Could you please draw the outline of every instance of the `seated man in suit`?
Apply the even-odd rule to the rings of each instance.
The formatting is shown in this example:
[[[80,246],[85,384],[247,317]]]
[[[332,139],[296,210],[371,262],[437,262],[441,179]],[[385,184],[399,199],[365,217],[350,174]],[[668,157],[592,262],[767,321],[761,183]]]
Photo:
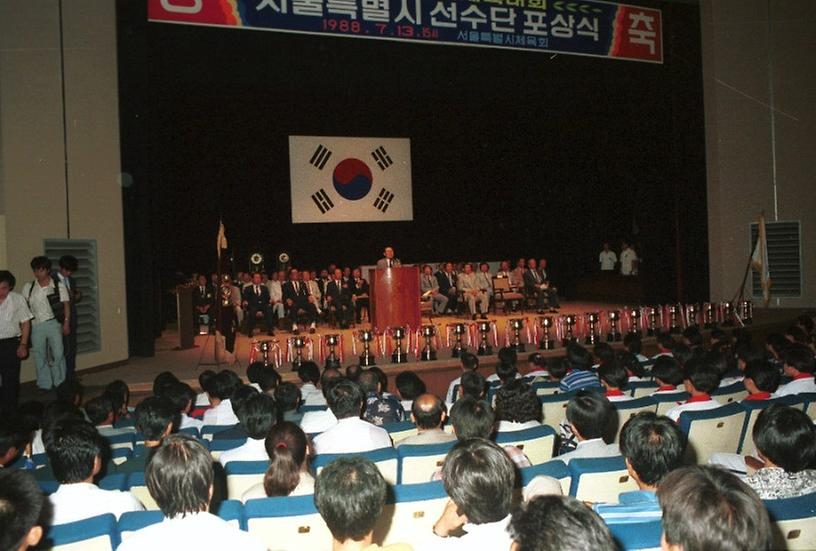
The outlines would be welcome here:
[[[289,278],[283,286],[283,295],[286,305],[289,318],[292,324],[292,331],[296,336],[299,332],[297,324],[299,310],[304,311],[310,326],[309,333],[315,333],[317,314],[317,309],[315,304],[309,301],[309,296],[307,286],[300,280],[298,270],[293,268],[289,273]]]
[[[270,296],[270,307],[272,311],[275,322],[279,323],[285,316],[285,309],[283,300],[282,287],[283,283],[285,282],[286,276],[284,271],[278,271],[270,276],[267,286],[269,288]]]
[[[457,281],[457,286],[463,294],[463,298],[467,303],[472,319],[477,319],[476,308],[476,303],[479,302],[479,311],[481,315],[481,319],[487,319],[487,313],[489,302],[489,297],[486,291],[481,288],[481,284],[477,278],[477,274],[473,273],[473,265],[467,262],[464,266],[464,272],[459,274]]]
[[[448,297],[440,292],[439,283],[436,277],[432,274],[432,270],[431,266],[427,264],[423,266],[423,274],[420,279],[420,288],[422,295],[422,300],[433,300],[433,312],[439,314],[443,314],[449,301]]]
[[[544,278],[539,270],[535,259],[529,259],[527,262],[527,269],[523,275],[525,293],[536,298],[537,302],[538,313],[543,313],[545,304],[549,302],[550,308],[553,312],[557,311],[558,303],[555,287],[551,287],[549,281]]]
[[[524,285],[524,274],[526,270],[527,261],[523,258],[519,258],[516,263],[516,267],[512,270],[511,275],[511,287],[515,289],[521,289]]]
[[[377,269],[383,269],[402,266],[400,260],[394,257],[394,251],[392,247],[388,246],[389,247],[385,247],[383,254],[383,258],[379,259],[377,263]]]
[[[193,301],[194,313],[196,322],[208,325],[212,334],[214,331],[214,327],[215,317],[212,312],[215,301],[215,296],[213,287],[207,281],[207,277],[203,274],[198,276],[197,284],[193,292]],[[199,330],[195,329],[196,333]]]
[[[458,303],[457,291],[457,279],[453,269],[453,264],[450,262],[445,262],[443,271],[437,273],[437,279],[439,286],[439,291],[448,298],[448,311],[456,311]]]
[[[304,270],[301,275],[302,280],[308,291],[308,299],[310,303],[314,304],[319,316],[321,312],[322,294],[318,282],[313,278],[311,273],[307,270]]]
[[[328,310],[335,313],[342,329],[348,327],[351,323],[353,312],[352,297],[353,289],[342,278],[342,273],[341,269],[335,268],[332,280],[326,285],[326,302]]]
[[[362,276],[361,268],[355,268],[352,273],[352,277],[354,285],[352,292],[352,297],[354,305],[355,317],[355,323],[360,324],[362,319],[361,314],[364,309],[367,313],[370,321],[370,299],[369,295],[370,289],[369,283]]]
[[[252,282],[248,285],[244,287],[242,295],[243,301],[243,305],[246,311],[245,319],[247,336],[251,338],[258,319],[264,319],[266,323],[269,336],[274,334],[274,328],[270,300],[269,289],[262,281],[262,276],[259,271],[252,274]]]

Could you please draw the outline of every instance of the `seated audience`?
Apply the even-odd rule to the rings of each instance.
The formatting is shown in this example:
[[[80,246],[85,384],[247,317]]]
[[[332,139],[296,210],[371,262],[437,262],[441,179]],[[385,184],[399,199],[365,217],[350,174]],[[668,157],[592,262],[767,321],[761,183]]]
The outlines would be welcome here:
[[[501,347],[497,353],[499,361],[496,368],[496,372],[487,377],[488,384],[490,383],[502,380],[499,373],[499,366],[505,366],[502,370],[508,378],[519,377],[520,376],[517,371],[517,360],[518,362],[517,351],[511,347]],[[512,377],[508,376],[511,370],[513,374]]]
[[[297,373],[301,383],[300,389],[302,401],[306,405],[325,405],[322,394],[318,386],[320,382],[320,371],[316,363],[309,361],[304,361],[298,368]],[[317,399],[317,403],[313,401]]]
[[[600,517],[580,501],[570,496],[544,495],[532,499],[513,515],[510,528],[513,539],[512,551],[616,551],[618,548],[608,528]]]
[[[635,356],[638,361],[642,364],[649,361],[649,358],[642,354],[642,342],[641,337],[637,334],[629,332],[623,337],[623,343],[626,351]]]
[[[419,396],[426,393],[426,385],[418,375],[413,371],[403,371],[397,375],[395,381],[400,401],[407,416],[411,410],[413,401]]]
[[[764,360],[753,361],[744,367],[744,377],[742,382],[749,394],[744,400],[750,401],[765,400],[770,399],[779,387],[780,376],[779,371]]]
[[[464,352],[460,358],[461,367],[463,374],[469,372],[476,372],[479,366],[479,359],[475,354],[468,352]],[[445,400],[448,405],[451,405],[459,397],[455,394],[457,388],[461,383],[461,376],[460,376],[450,382]]]
[[[247,376],[248,384],[260,392],[264,392],[263,391],[260,385],[261,373],[266,369],[262,361],[256,361],[249,364],[246,372]]]
[[[628,472],[638,486],[639,490],[624,492],[619,495],[617,504],[596,504],[594,508],[607,524],[646,522],[660,519],[662,514],[656,491],[662,480],[672,471],[682,466],[687,442],[686,437],[673,421],[664,416],[658,416],[652,412],[642,412],[626,421],[620,435],[620,450],[625,460]]]
[[[488,384],[485,378],[481,374],[476,371],[472,371],[463,374],[461,378],[461,383],[459,387],[459,396],[456,397],[457,399],[466,396],[470,396],[478,400],[485,399],[487,394]]]
[[[363,368],[358,364],[352,364],[346,367],[346,377],[353,382],[358,382],[360,373],[361,375]],[[324,402],[325,404],[325,397]]]
[[[257,484],[246,490],[242,497],[242,501],[259,498],[268,497],[306,495],[314,493],[314,479],[309,472],[308,463],[308,441],[304,432],[296,424],[284,421],[272,427],[265,440],[265,448],[270,462],[262,483]]]
[[[621,363],[614,359],[600,365],[598,371],[598,377],[604,389],[605,396],[612,402],[622,402],[634,399],[630,395],[625,393],[624,390],[628,383],[628,378],[627,371]]]
[[[475,438],[491,439],[495,433],[496,423],[495,413],[489,404],[485,401],[468,396],[462,398],[455,403],[451,410],[451,423],[454,434],[459,441]],[[520,448],[513,446],[504,446],[504,451],[518,469],[531,466],[530,461]],[[441,479],[442,473],[440,470],[432,479],[436,480]]]
[[[596,370],[601,365],[614,361],[615,357],[615,352],[609,343],[599,340],[593,347],[593,354],[597,362],[597,363],[592,366],[592,370]]]
[[[154,396],[162,396],[165,389],[170,385],[179,381],[175,374],[169,371],[164,371],[157,375],[154,380],[152,390]]]
[[[530,381],[533,381],[539,378],[547,378],[549,375],[547,368],[546,359],[539,352],[533,352],[528,356],[527,363],[527,371],[524,377]]]
[[[601,394],[591,391],[581,391],[568,402],[566,413],[566,422],[568,429],[566,437],[574,436],[576,443],[574,450],[562,454],[555,458],[566,463],[576,458],[588,458],[609,457],[619,455],[619,447],[615,444],[606,444],[603,439],[609,432],[614,419],[615,411],[609,400]]]
[[[781,396],[804,393],[811,393],[816,392],[816,382],[814,382],[814,371],[816,368],[816,360],[811,350],[807,346],[799,344],[791,344],[782,355],[783,361],[783,368],[784,374],[793,380],[778,389],[774,395]]]
[[[231,402],[232,409],[236,417],[240,420],[241,409],[250,397],[260,394],[253,386],[249,385],[240,384],[232,395]],[[228,440],[243,439],[248,437],[244,426],[238,423],[213,434],[212,440],[220,440],[224,439]]]
[[[233,409],[231,399],[239,386],[227,370],[223,370],[208,381],[208,388],[206,389],[209,397],[211,408],[206,411],[203,416],[204,425],[234,425],[238,423],[238,419]]]
[[[703,338],[698,325],[689,325],[682,331],[682,342],[692,350],[693,356],[698,357],[703,353]]]
[[[133,422],[132,417],[132,412],[129,407],[130,395],[130,390],[127,384],[121,380],[115,380],[105,386],[104,394],[108,395],[113,402],[115,411],[115,419],[114,426],[119,426],[124,423]]]
[[[356,453],[391,447],[392,443],[388,432],[384,429],[361,419],[364,408],[364,394],[358,385],[345,379],[341,379],[330,386],[327,399],[330,408],[337,420],[335,425],[314,438],[314,448],[316,454],[337,453]]]
[[[65,420],[72,419],[85,420],[84,416],[77,406],[57,400],[49,403],[45,406],[43,414],[41,428],[36,431],[32,440],[31,451],[32,455],[45,454],[45,435],[56,426]],[[35,475],[39,479],[40,471],[49,471],[45,479],[52,479],[53,475],[50,473],[50,469],[39,469]]]
[[[673,356],[659,356],[654,362],[651,373],[658,388],[652,395],[674,394],[684,392],[685,388],[676,388],[683,383],[683,371],[679,362]]]
[[[148,490],[164,515],[163,521],[135,531],[118,546],[118,551],[141,551],[147,549],[206,549],[210,550],[239,549],[243,551],[262,551],[267,548],[252,536],[209,512],[214,485],[213,463],[210,454],[204,446],[193,438],[183,434],[175,434],[164,439],[146,467],[145,479]]]
[[[169,435],[173,428],[177,415],[176,409],[167,398],[152,396],[142,400],[136,407],[136,427],[142,434],[144,438],[144,445],[136,447],[132,455],[123,463],[117,467],[117,472],[128,473],[143,472],[151,451],[159,446],[163,438]]]
[[[730,336],[724,331],[721,329],[715,328],[710,331],[710,350],[719,350],[724,352],[728,352],[731,350],[732,340]]]
[[[23,430],[20,425],[19,419],[12,417],[0,417],[0,469],[10,465],[17,459],[24,450],[29,440],[30,435]]]
[[[695,466],[678,469],[667,475],[659,487],[657,493],[663,512],[663,527],[662,550],[671,551],[741,550],[748,551],[768,549],[771,542],[771,526],[767,511],[755,493],[734,475],[714,467]]]
[[[337,424],[337,419],[331,409],[327,407],[325,410],[305,412],[300,424],[306,434],[313,434],[320,433],[332,427]],[[332,386],[343,379],[339,371],[333,368],[325,369],[321,377],[321,392],[326,398]]]
[[[454,446],[445,459],[442,472],[446,492],[450,498],[441,516],[434,525],[433,532],[438,537],[428,545],[428,549],[509,549],[512,542],[508,530],[516,473],[514,466],[500,446],[482,438],[467,438]],[[457,532],[465,532],[461,537],[453,536]]]
[[[198,394],[197,394],[195,403],[196,407],[210,407],[210,399],[207,390],[210,382],[216,375],[215,371],[208,369],[201,372],[198,377],[199,385],[202,391]]]
[[[566,358],[551,358],[547,361],[548,381],[560,383],[567,374],[569,370],[569,364]]]
[[[127,433],[134,433],[135,429],[131,427],[114,428],[115,417],[115,413],[113,401],[108,395],[103,394],[86,402],[84,409],[87,418],[96,428],[100,435],[104,437],[110,437]]]
[[[600,387],[600,383],[595,373],[591,371],[592,363],[592,356],[587,350],[577,343],[570,343],[567,347],[567,354],[565,359],[568,365],[569,371],[560,382],[560,392],[567,392],[585,388]]]
[[[488,382],[498,381],[501,385],[505,385],[511,381],[522,378],[518,371],[516,365],[508,363],[499,363],[496,367],[496,372],[488,378]],[[495,377],[495,380],[490,378]]]
[[[374,463],[362,457],[352,457],[337,459],[325,467],[318,476],[315,486],[314,498],[315,504],[331,533],[333,551],[359,550],[374,551],[382,549],[393,551],[410,551],[412,547],[402,544],[393,544],[383,548],[373,543],[374,529],[382,514],[387,492],[386,482]]]
[[[654,360],[662,356],[673,356],[673,351],[677,344],[672,335],[667,332],[661,332],[656,335],[656,340],[658,347],[658,353],[651,358]]]
[[[225,451],[219,456],[219,462],[225,466],[232,461],[260,461],[266,459],[265,439],[270,430],[277,420],[277,413],[274,399],[266,394],[256,393],[248,398],[239,411],[239,422],[249,437],[244,444],[234,449]]]
[[[301,396],[300,389],[293,383],[289,382],[285,382],[276,387],[274,393],[275,404],[277,409],[279,420],[292,422],[298,424],[302,419],[304,414],[298,411],[301,403]]]
[[[457,440],[455,435],[445,432],[442,428],[447,417],[445,404],[437,396],[430,394],[423,394],[412,402],[411,421],[417,425],[418,434],[404,439],[394,446],[409,445],[438,444]]]
[[[46,498],[33,476],[27,471],[15,469],[0,469],[0,549],[11,551],[23,551],[37,546],[42,538],[47,527],[48,513],[45,506],[47,502]]]
[[[102,454],[106,444],[103,439],[90,423],[83,421],[68,421],[58,426],[49,442],[47,453],[50,465],[56,479],[60,484],[57,490],[49,497],[53,510],[52,524],[57,525],[77,521],[107,513],[111,513],[118,518],[123,512],[143,510],[143,506],[131,493],[117,490],[104,490],[94,485],[94,477],[100,473],[103,465]]]
[[[624,368],[626,370],[628,382],[637,382],[650,380],[650,375],[644,366],[633,353],[622,351],[616,354],[616,361],[620,363]]]
[[[400,401],[394,396],[389,394],[384,394],[380,380],[379,374],[373,369],[369,369],[360,374],[358,384],[360,388],[365,395],[366,404],[363,419],[375,425],[380,426],[387,424],[399,422],[403,420],[405,413]]]
[[[696,359],[691,359],[684,365],[684,386],[686,391],[690,396],[687,401],[669,410],[666,415],[677,423],[683,411],[698,411],[712,409],[722,406],[719,402],[711,397],[710,393],[719,386],[719,377],[717,371],[706,362]]]
[[[520,380],[511,380],[496,391],[495,410],[495,416],[498,421],[497,432],[503,432],[518,431],[541,426],[542,409],[535,390],[528,384]]]
[[[178,429],[194,428],[200,430],[205,425],[202,420],[191,417],[191,413],[194,406],[195,394],[191,387],[185,383],[181,382],[177,382],[168,386],[163,395],[174,405],[179,416],[179,422]]]

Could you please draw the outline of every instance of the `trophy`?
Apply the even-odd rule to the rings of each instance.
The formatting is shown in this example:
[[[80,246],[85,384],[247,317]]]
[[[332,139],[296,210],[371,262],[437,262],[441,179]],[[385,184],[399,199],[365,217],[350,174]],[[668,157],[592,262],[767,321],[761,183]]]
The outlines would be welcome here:
[[[539,349],[546,350],[551,350],[555,348],[555,341],[550,338],[550,330],[553,325],[553,317],[544,316],[539,318],[541,326],[543,330],[543,334],[541,339],[539,342]]]
[[[455,323],[453,330],[455,337],[455,343],[452,349],[451,353],[453,358],[459,358],[466,351],[466,347],[462,346],[462,336],[466,331],[466,327],[464,323]]]
[[[734,309],[732,301],[726,301],[721,303],[722,309],[722,320],[724,326],[734,326],[733,316],[734,318]]]
[[[651,307],[648,316],[648,323],[647,336],[654,337],[657,333],[657,323],[658,311],[656,307]]]
[[[425,344],[421,353],[421,361],[427,361],[436,360],[437,356],[436,352],[433,348],[432,344],[432,340],[435,334],[435,327],[432,325],[424,325],[422,328],[422,335],[425,339]]]
[[[325,369],[333,368],[336,369],[340,368],[341,364],[340,360],[335,351],[335,347],[340,344],[340,336],[336,334],[325,335],[325,342],[329,349],[329,352],[325,361]]]
[[[395,342],[394,349],[391,357],[392,363],[405,363],[409,360],[406,353],[402,348],[402,341],[406,335],[405,327],[395,327],[390,331]]]
[[[608,312],[608,317],[610,324],[610,330],[607,336],[607,342],[616,342],[621,340],[621,334],[619,330],[620,312],[617,310],[613,310]]]
[[[269,359],[269,355],[272,347],[272,341],[268,340],[258,342],[258,349],[262,354],[264,367],[270,367]]]
[[[591,312],[586,314],[585,314],[588,327],[588,332],[585,338],[585,344],[592,345],[596,344],[598,340],[598,336],[596,330],[596,326],[599,321],[599,314],[596,312]]]
[[[510,326],[513,331],[513,340],[511,344],[511,347],[518,352],[525,352],[525,345],[521,342],[521,338],[520,333],[524,325],[524,320],[520,318],[515,318],[510,320]]]
[[[374,333],[370,330],[364,329],[359,331],[359,338],[363,343],[363,353],[359,358],[361,367],[367,367],[375,365],[375,356],[370,351],[370,343],[374,338]]]
[[[577,320],[575,314],[569,314],[564,316],[563,320],[566,327],[566,333],[563,339],[563,345],[565,347],[571,343],[576,341],[573,331],[573,327],[575,326]]]
[[[705,329],[712,329],[716,327],[716,309],[715,304],[710,302],[704,304],[703,309],[703,320]]]
[[[740,313],[743,323],[747,325],[752,323],[753,319],[753,305],[752,301],[748,300],[742,300],[739,304]]]
[[[640,327],[641,316],[641,312],[639,308],[635,308],[629,311],[630,325],[629,334],[639,337],[642,335]]]
[[[686,315],[688,322],[688,326],[694,326],[698,325],[698,308],[696,304],[688,304],[686,310]]]
[[[479,356],[490,355],[494,352],[488,341],[488,334],[491,327],[490,322],[486,321],[480,321],[477,323],[477,327],[480,333],[480,344],[479,342],[477,353]]]
[[[295,350],[295,357],[292,362],[292,370],[297,371],[303,362],[302,351],[306,344],[306,339],[301,336],[293,336],[292,339],[292,343]]]
[[[678,317],[678,309],[677,305],[669,305],[670,323],[669,334],[678,334],[681,332]]]

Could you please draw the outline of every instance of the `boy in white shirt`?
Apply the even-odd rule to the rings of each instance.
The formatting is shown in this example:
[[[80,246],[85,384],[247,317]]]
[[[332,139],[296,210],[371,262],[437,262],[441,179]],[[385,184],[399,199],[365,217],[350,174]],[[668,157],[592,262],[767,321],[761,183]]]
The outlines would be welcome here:
[[[683,371],[678,361],[671,356],[661,356],[656,359],[651,372],[655,382],[659,388],[651,395],[678,394],[684,392],[684,388],[676,388],[683,383]]]
[[[710,393],[719,386],[719,375],[714,368],[699,360],[689,360],[684,370],[684,384],[686,392],[690,393],[690,398],[684,403],[673,408],[666,413],[668,417],[677,423],[681,414],[686,411],[698,411],[712,409],[722,406],[719,402],[711,398]]]
[[[225,370],[219,373],[209,382],[207,391],[210,399],[211,408],[204,413],[203,419],[204,425],[234,425],[238,424],[238,420],[233,410],[231,402],[231,397],[237,389],[232,376]]]
[[[629,401],[634,398],[622,390],[626,387],[628,380],[627,370],[616,360],[601,364],[598,370],[599,379],[605,391],[605,395],[610,402],[618,402]]]
[[[785,375],[792,378],[790,382],[778,389],[774,396],[776,397],[795,394],[816,392],[816,383],[814,380],[814,371],[816,368],[816,361],[811,350],[807,346],[799,344],[792,344],[788,349],[783,352],[783,370]]]
[[[478,356],[468,352],[466,352],[461,355],[460,359],[462,372],[474,371],[478,370],[479,364]],[[455,402],[458,397],[455,393],[455,389],[461,384],[461,376],[460,376],[450,382],[446,395],[446,404],[450,407]]]
[[[189,415],[193,408],[193,401],[195,398],[195,394],[191,387],[185,383],[179,382],[168,386],[164,392],[164,396],[171,401],[180,415],[179,430],[187,428],[195,428],[199,430],[204,426],[204,422]]]

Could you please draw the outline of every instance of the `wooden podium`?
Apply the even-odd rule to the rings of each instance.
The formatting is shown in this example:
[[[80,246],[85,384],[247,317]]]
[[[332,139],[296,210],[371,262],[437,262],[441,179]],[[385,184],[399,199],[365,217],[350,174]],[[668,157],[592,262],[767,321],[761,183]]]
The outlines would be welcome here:
[[[420,304],[419,267],[396,267],[384,269],[369,269],[371,319],[372,327],[375,331],[384,331],[388,328],[407,326],[414,330],[419,329],[421,321]]]

